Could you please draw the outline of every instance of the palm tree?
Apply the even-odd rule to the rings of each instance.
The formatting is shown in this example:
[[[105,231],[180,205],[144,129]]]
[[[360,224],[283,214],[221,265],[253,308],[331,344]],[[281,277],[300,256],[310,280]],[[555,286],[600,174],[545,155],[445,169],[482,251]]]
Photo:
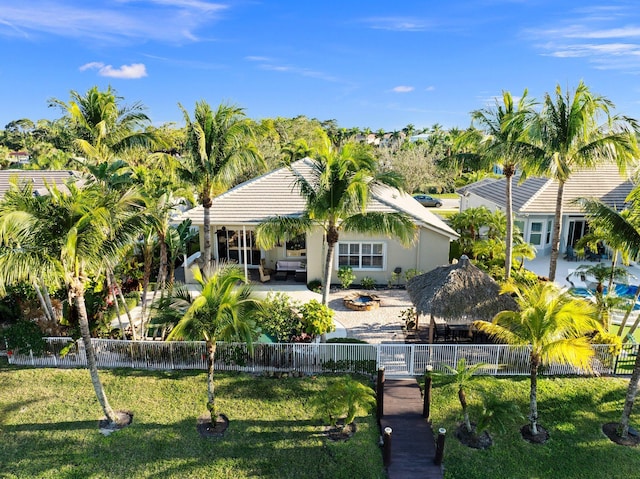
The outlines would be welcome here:
[[[501,164],[505,178],[506,218],[506,230],[505,279],[509,279],[511,272],[513,240],[512,180],[517,170],[526,175],[525,160],[520,151],[520,141],[533,115],[533,101],[527,98],[527,91],[526,89],[516,106],[510,93],[503,90],[502,99],[502,105],[497,99],[494,108],[483,109],[472,112],[473,121],[478,122],[485,130],[485,136],[481,143],[482,155],[494,163]]]
[[[595,354],[586,335],[598,329],[595,309],[590,302],[574,298],[568,293],[561,290],[553,282],[542,282],[523,290],[513,283],[507,283],[503,288],[503,293],[514,294],[520,311],[504,311],[497,314],[492,322],[475,321],[474,325],[481,331],[500,342],[516,347],[530,347],[530,433],[535,437],[538,433],[537,380],[539,367],[554,363],[569,364],[587,371],[591,370],[591,358]]]
[[[189,304],[183,301],[175,302],[171,307],[184,309],[184,315],[170,333],[166,340],[186,339],[191,340],[202,340],[206,341],[207,357],[207,389],[208,395],[207,408],[214,423],[217,416],[215,405],[214,370],[215,361],[216,341],[221,340],[228,341],[236,339],[246,342],[250,351],[256,331],[254,319],[258,313],[260,303],[251,296],[251,288],[247,283],[237,288],[237,283],[244,282],[244,275],[241,269],[234,265],[224,265],[216,268],[208,279],[204,278],[198,268],[194,268],[194,277],[202,289],[199,295]]]
[[[409,245],[415,238],[416,226],[407,215],[396,213],[374,213],[366,211],[368,200],[373,188],[384,185],[400,188],[401,178],[393,172],[381,172],[376,167],[375,159],[366,149],[354,144],[347,144],[337,152],[327,145],[317,158],[310,160],[310,176],[306,177],[293,169],[297,186],[306,203],[305,211],[300,218],[284,217],[273,217],[260,224],[256,229],[257,244],[262,248],[269,249],[286,237],[294,237],[309,231],[315,226],[323,229],[326,237],[327,247],[323,275],[323,290],[322,303],[327,306],[335,246],[338,242],[341,231],[362,233],[381,234],[398,238],[401,243]]]
[[[537,162],[535,166],[536,170],[554,179],[558,184],[549,271],[549,280],[555,280],[557,262],[560,249],[561,229],[563,210],[564,186],[576,168],[593,168],[599,164],[608,162],[617,164],[621,172],[625,171],[626,165],[639,155],[634,132],[637,127],[635,120],[619,116],[611,116],[610,111],[614,105],[605,97],[592,94],[584,83],[580,82],[572,96],[568,91],[563,94],[560,86],[556,86],[555,95],[546,94],[542,109],[530,130],[530,138],[520,146],[526,148],[526,156]],[[607,120],[602,124],[597,124],[602,115]]]
[[[437,376],[445,383],[455,383],[458,387],[458,397],[463,413],[463,419],[465,427],[469,433],[473,433],[473,428],[471,424],[468,409],[467,398],[465,390],[472,380],[474,375],[477,371],[486,365],[483,363],[477,363],[473,365],[467,366],[465,358],[460,358],[457,363],[455,368],[443,363],[442,365],[447,372],[443,374],[438,373]]]
[[[96,395],[110,426],[117,426],[122,419],[110,406],[98,374],[95,354],[91,340],[85,297],[86,285],[91,275],[96,273],[107,263],[114,264],[122,253],[124,245],[130,243],[140,228],[140,199],[135,190],[107,194],[102,188],[90,187],[81,189],[69,182],[66,186],[68,194],[61,192],[55,185],[48,188],[48,195],[32,199],[30,188],[9,192],[0,210],[0,240],[6,247],[0,257],[0,284],[3,288],[9,284],[41,274],[51,281],[64,282],[67,288],[70,301],[76,308],[82,338],[85,348],[90,375]]]
[[[156,133],[145,129],[150,123],[150,119],[144,112],[144,107],[140,102],[130,106],[122,106],[120,101],[124,98],[118,96],[115,90],[109,86],[106,91],[99,91],[95,85],[87,91],[84,95],[76,91],[70,91],[71,100],[67,103],[54,98],[49,100],[49,106],[54,106],[60,108],[70,120],[71,124],[76,131],[74,144],[89,157],[94,158],[100,153],[104,155],[106,151],[118,153],[135,146],[151,146],[160,142]]]
[[[628,210],[619,212],[598,200],[580,199],[580,203],[589,217],[596,219],[599,227],[607,231],[608,235],[608,241],[627,253],[632,258],[636,258],[640,252],[640,219],[638,205],[640,201],[640,188],[635,188],[626,200],[632,204]],[[630,417],[640,383],[640,354],[636,354],[636,359],[625,397],[619,432],[621,438],[628,438]],[[640,288],[637,288],[636,294],[626,313],[619,330],[619,335],[622,335],[626,323],[640,294]],[[640,314],[631,328],[629,334],[633,334],[640,321]]]
[[[179,105],[185,118],[187,130],[187,145],[189,156],[189,162],[182,172],[184,179],[197,187],[199,199],[204,208],[204,258],[205,272],[211,268],[211,243],[210,210],[213,197],[227,189],[248,163],[261,162],[260,156],[252,142],[255,136],[254,124],[245,117],[244,110],[236,106],[220,104],[215,113],[205,101],[196,102],[193,121],[183,106]]]

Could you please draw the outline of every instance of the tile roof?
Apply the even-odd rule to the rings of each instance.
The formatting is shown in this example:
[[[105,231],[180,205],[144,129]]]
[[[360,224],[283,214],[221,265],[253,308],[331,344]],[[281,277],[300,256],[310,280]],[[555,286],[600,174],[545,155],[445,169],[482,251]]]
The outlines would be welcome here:
[[[275,215],[288,216],[298,216],[302,214],[306,205],[295,184],[295,175],[289,168],[284,167],[243,183],[215,198],[210,211],[211,224],[226,225],[256,225]],[[445,222],[418,203],[409,195],[387,187],[378,187],[372,193],[367,209],[373,212],[403,212],[411,216],[418,224],[455,239],[458,235]],[[195,226],[204,224],[203,207],[199,205],[180,215],[179,220],[190,218]],[[292,163],[291,168],[300,174],[308,177],[311,171],[311,161],[304,159]]]
[[[565,184],[563,200],[563,207],[564,213],[582,213],[580,207],[571,202],[575,199],[581,197],[593,197],[598,198],[609,206],[620,209],[624,207],[626,198],[635,185],[629,178],[620,174],[616,165],[604,164],[594,169],[576,170]],[[544,214],[554,213],[558,188],[557,182],[548,178],[536,177],[529,177],[521,183],[514,177],[512,192],[513,209],[515,213]],[[462,194],[468,192],[490,201],[504,209],[506,205],[505,192],[505,178],[489,180],[484,180],[473,184],[459,190]]]
[[[66,181],[70,178],[80,179],[78,173],[70,170],[10,170],[0,170],[0,197],[1,199],[10,188],[10,182],[13,178],[17,178],[19,186],[30,181],[33,185],[34,192],[40,194],[47,194],[45,183],[52,184],[54,183],[59,186],[63,186]]]

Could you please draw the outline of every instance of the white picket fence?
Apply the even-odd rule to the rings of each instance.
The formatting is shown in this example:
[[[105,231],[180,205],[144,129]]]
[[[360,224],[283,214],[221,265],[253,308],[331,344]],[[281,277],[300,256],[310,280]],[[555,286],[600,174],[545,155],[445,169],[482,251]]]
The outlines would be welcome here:
[[[511,348],[505,345],[477,344],[387,344],[297,343],[255,344],[251,355],[244,343],[218,343],[215,364],[216,370],[239,371],[258,373],[267,371],[288,372],[296,371],[307,374],[316,374],[324,372],[357,373],[373,374],[382,366],[385,370],[385,377],[405,377],[422,375],[429,364],[436,370],[444,370],[443,363],[454,367],[460,358],[465,358],[467,364],[485,363],[480,373],[498,376],[529,375],[529,347]],[[204,342],[185,342],[133,341],[92,339],[99,368],[127,368],[157,370],[196,369],[206,369],[206,350]],[[66,368],[87,366],[83,341],[74,341],[70,338],[54,337],[46,339],[46,352],[39,357],[31,353],[9,352],[9,364]],[[592,365],[596,374],[606,375],[614,373],[617,357],[610,355],[608,345],[595,345],[596,355]],[[547,375],[578,375],[586,373],[573,367],[562,365],[551,365],[540,372]]]

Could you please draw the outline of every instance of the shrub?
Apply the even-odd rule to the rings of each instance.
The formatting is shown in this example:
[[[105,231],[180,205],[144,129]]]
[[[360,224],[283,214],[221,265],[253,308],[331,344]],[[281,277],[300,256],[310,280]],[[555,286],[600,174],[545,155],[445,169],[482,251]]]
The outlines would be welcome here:
[[[408,269],[405,273],[405,279],[407,282],[416,276],[422,274],[422,272],[414,268],[410,269]]]
[[[322,304],[316,300],[312,300],[303,305],[300,310],[302,317],[302,330],[306,333],[314,336],[331,332],[335,329],[333,321],[334,311],[327,306]]]
[[[301,323],[300,318],[296,311],[300,307],[300,303],[292,300],[290,296],[282,292],[270,292],[265,299],[257,321],[263,332],[274,338],[279,342],[285,342],[290,340],[294,336],[299,334],[301,330]]]
[[[368,290],[375,289],[376,283],[376,282],[373,278],[366,276],[362,278],[361,283],[361,284],[363,288]]]
[[[307,285],[308,289],[312,291],[317,293],[321,293],[322,291],[322,284],[321,280],[315,279],[310,281],[309,281]]]
[[[353,422],[357,413],[362,412],[368,413],[375,404],[375,395],[373,389],[350,377],[346,376],[343,381],[337,381],[331,384],[328,388],[317,395],[313,402],[313,405],[318,413],[330,424],[336,425],[339,419],[343,417],[345,426]]]
[[[351,285],[355,279],[355,274],[353,273],[353,269],[349,266],[341,266],[337,274],[340,281],[343,289],[348,289]]]
[[[38,325],[30,321],[20,320],[2,332],[5,337],[9,350],[22,351],[26,353],[30,350],[36,355],[40,355],[45,351],[46,343],[42,336],[42,332]]]

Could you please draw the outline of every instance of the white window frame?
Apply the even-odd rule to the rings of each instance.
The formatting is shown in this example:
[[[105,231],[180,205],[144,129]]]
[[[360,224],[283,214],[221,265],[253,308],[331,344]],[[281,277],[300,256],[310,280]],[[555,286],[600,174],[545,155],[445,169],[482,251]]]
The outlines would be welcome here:
[[[544,233],[544,223],[541,221],[533,221],[530,223],[529,234],[529,244],[536,246],[542,246],[543,237]],[[536,244],[532,239],[534,235],[538,237],[538,241]],[[539,230],[534,231],[533,226],[535,225],[539,225]]]
[[[339,260],[340,256],[345,256],[340,254],[340,245],[346,245],[349,250],[351,245],[355,244],[359,245],[357,257],[358,257],[360,266],[351,266],[354,271],[386,271],[387,267],[387,243],[383,241],[341,241],[336,244],[334,255],[334,268],[337,272],[340,267]],[[374,245],[382,245],[382,263],[381,267],[369,267],[371,266],[362,267],[362,245],[371,245],[373,251]],[[355,256],[348,253],[346,256],[350,257]],[[374,256],[373,255],[365,255],[367,256]]]

